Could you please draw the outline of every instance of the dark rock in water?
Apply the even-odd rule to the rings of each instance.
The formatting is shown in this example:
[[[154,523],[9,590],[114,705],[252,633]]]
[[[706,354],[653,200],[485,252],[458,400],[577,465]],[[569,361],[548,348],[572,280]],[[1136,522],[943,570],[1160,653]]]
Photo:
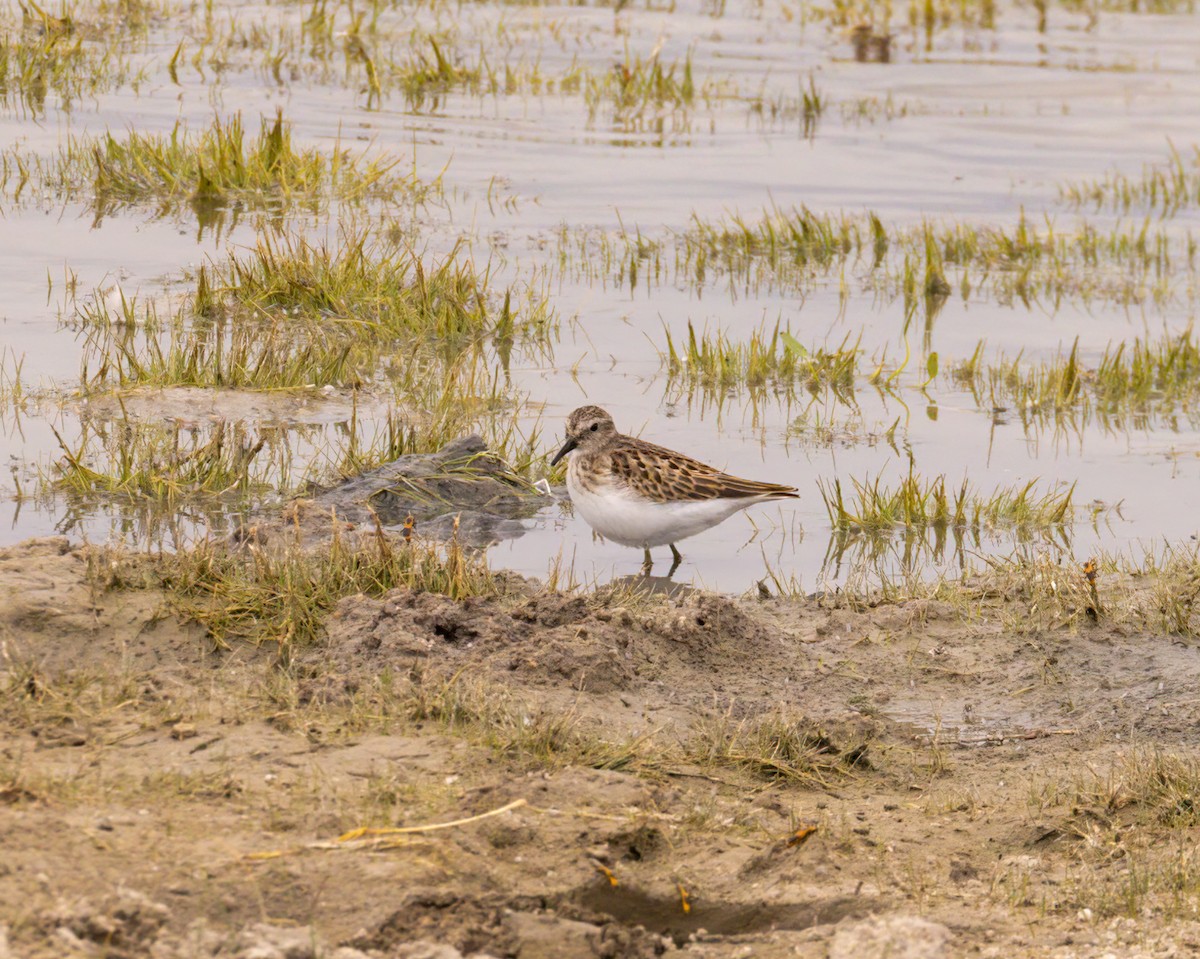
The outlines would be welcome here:
[[[512,472],[504,461],[488,451],[482,438],[474,435],[455,440],[433,454],[409,454],[367,472],[313,492],[307,497],[289,502],[280,514],[260,515],[233,534],[235,544],[320,546],[335,532],[353,542],[363,535],[375,535],[377,523],[390,533],[403,533],[410,515],[413,521],[410,534],[426,540],[447,540],[455,535],[463,546],[479,548],[524,534],[523,520],[531,517],[552,499]]]
[[[416,534],[427,539],[448,539],[455,534],[455,518],[458,522],[457,535],[461,544],[480,547],[522,535],[526,528],[519,520],[533,516],[549,499],[511,471],[504,461],[488,451],[483,439],[474,435],[453,441],[436,453],[407,455],[317,493],[312,499],[317,509],[336,509],[339,518],[356,523],[374,523],[376,515],[385,528],[401,530],[411,515]]]

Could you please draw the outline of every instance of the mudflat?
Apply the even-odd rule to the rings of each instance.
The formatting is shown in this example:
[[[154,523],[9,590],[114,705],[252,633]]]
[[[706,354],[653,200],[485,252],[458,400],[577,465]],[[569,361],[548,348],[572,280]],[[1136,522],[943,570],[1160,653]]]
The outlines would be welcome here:
[[[497,595],[453,598],[403,587],[340,599],[312,641],[288,646],[222,637],[185,608],[153,560],[43,538],[0,550],[0,956],[460,957],[789,956],[1176,956],[1200,944],[1196,734],[1200,697],[1186,570],[1165,568],[1139,577],[1034,561],[907,593],[731,598],[647,579],[566,592],[511,576]]]

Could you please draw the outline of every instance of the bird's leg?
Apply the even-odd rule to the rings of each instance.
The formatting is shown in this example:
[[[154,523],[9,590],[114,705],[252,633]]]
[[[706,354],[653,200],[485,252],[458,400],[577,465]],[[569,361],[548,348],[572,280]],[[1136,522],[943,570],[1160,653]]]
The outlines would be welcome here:
[[[644,547],[644,561],[642,567],[642,574],[645,576],[649,576],[653,566],[653,562],[649,547]]]
[[[673,562],[667,575],[667,578],[670,578],[682,562],[682,555],[678,550],[674,543],[669,544],[672,552]]]

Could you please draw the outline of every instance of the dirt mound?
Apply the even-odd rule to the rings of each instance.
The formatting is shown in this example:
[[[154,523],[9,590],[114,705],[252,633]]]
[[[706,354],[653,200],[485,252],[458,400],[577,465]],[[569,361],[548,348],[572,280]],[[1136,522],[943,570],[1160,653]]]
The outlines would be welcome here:
[[[333,672],[354,684],[355,678],[388,670],[401,675],[418,663],[454,671],[468,667],[487,671],[512,686],[586,694],[606,709],[630,694],[689,703],[701,700],[711,706],[714,698],[763,698],[763,672],[773,672],[780,659],[805,654],[783,629],[746,614],[733,600],[713,595],[689,592],[678,598],[624,595],[620,606],[610,594],[588,598],[540,593],[517,603],[487,599],[450,600],[439,596],[395,589],[381,598],[353,597],[342,602],[331,619],[326,646],[308,658],[334,666]],[[696,670],[706,677],[705,683],[696,683]]]

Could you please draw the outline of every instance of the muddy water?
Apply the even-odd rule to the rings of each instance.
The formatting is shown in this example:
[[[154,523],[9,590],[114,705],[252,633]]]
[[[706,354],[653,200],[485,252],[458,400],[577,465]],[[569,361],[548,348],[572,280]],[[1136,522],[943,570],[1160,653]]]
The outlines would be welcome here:
[[[318,57],[295,55],[296,79],[275,83],[254,50],[232,51],[225,71],[182,66],[173,82],[165,68],[181,37],[194,50],[197,14],[169,7],[126,50],[146,79],[65,106],[52,95],[39,115],[11,104],[0,113],[0,138],[48,156],[69,136],[130,128],[166,131],[179,119],[197,128],[241,110],[250,126],[281,107],[300,145],[354,144],[399,155],[426,180],[442,174],[445,198],[415,213],[415,230],[432,255],[461,242],[500,279],[543,286],[563,324],[553,354],[514,356],[510,375],[527,402],[523,421],[554,447],[566,413],[586,401],[608,407],[620,426],[744,475],[798,485],[804,496],[797,507],[760,507],[686,543],[679,578],[737,592],[772,574],[807,588],[845,579],[859,553],[837,554],[816,483],[919,474],[969,481],[983,494],[1038,478],[1043,489],[1076,483],[1077,523],[1054,538],[1080,560],[1095,551],[1140,553],[1146,542],[1186,542],[1200,507],[1200,434],[1189,417],[1025,428],[1018,411],[994,411],[942,377],[924,388],[927,353],[937,351],[944,368],[986,339],[988,353],[1047,360],[1079,338],[1081,360],[1094,363],[1109,344],[1186,328],[1195,315],[1195,280],[1169,303],[1128,304],[1067,296],[1059,302],[1005,302],[983,291],[964,301],[956,291],[934,316],[908,319],[903,297],[871,288],[863,265],[852,263],[803,291],[710,276],[699,286],[671,268],[634,284],[615,282],[596,243],[564,264],[558,237],[614,236],[624,228],[667,243],[692,222],[803,204],[817,212],[875,213],[891,227],[933,220],[1010,226],[1022,215],[1069,230],[1077,215],[1059,200],[1059,184],[1165,162],[1171,142],[1187,157],[1200,136],[1200,16],[1051,11],[1043,33],[1032,9],[1000,7],[994,30],[949,23],[926,34],[896,17],[890,63],[855,63],[846,29],[829,26],[816,5],[679,4],[676,9],[482,5],[379,7],[377,45],[399,45],[413,28],[441,31],[472,61],[483,48],[491,64],[534,65],[550,78],[580,66],[598,75],[634,58],[691,63],[698,92],[710,82],[730,95],[621,123],[603,106],[591,114],[580,92],[444,93],[413,103],[394,91],[375,104],[334,47],[323,70]],[[0,241],[0,342],[9,368],[21,356],[24,388],[45,392],[19,416],[3,410],[0,451],[13,469],[0,479],[10,521],[0,523],[4,542],[57,529],[94,537],[137,533],[124,508],[75,509],[59,495],[26,496],[61,455],[54,434],[78,436],[81,404],[67,395],[77,384],[81,348],[64,279],[73,274],[79,299],[113,282],[146,298],[207,258],[256,239],[249,219],[216,233],[186,215],[159,218],[141,209],[95,219],[80,205],[27,195],[4,199]],[[779,322],[810,347],[860,340],[866,370],[911,351],[912,361],[886,395],[861,382],[851,405],[823,395],[815,401],[691,396],[668,383],[661,355],[668,329],[678,343],[690,323],[740,339]],[[585,581],[629,573],[641,562],[637,552],[594,540],[584,523],[550,505],[523,538],[493,548],[493,562],[538,576],[559,560]],[[919,550],[907,565],[924,572],[1048,543],[1000,531],[938,555]],[[217,5],[217,20],[298,36],[307,7]],[[345,397],[327,398],[327,413],[295,418],[295,397],[265,398],[246,418],[336,425],[346,417]],[[820,120],[806,130],[796,104],[812,83],[827,103]],[[336,218],[307,216],[290,224],[317,237],[336,234]],[[309,433],[297,439],[296,460],[317,457],[321,442]],[[1198,226],[1194,205],[1167,224],[1179,234]],[[1098,229],[1145,214],[1087,213]],[[905,568],[900,547],[881,561],[892,574]],[[199,536],[207,518],[182,525]],[[199,415],[228,416],[218,403]]]

